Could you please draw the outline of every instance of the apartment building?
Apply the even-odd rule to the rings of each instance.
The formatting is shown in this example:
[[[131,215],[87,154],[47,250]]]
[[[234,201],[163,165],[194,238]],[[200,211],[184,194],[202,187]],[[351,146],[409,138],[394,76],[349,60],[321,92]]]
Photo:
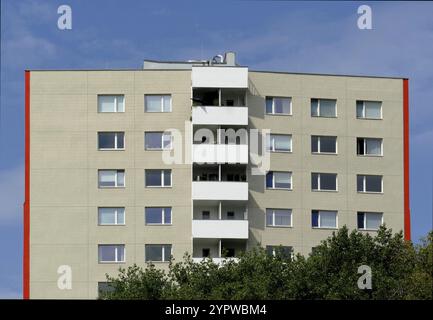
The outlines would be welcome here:
[[[401,78],[308,74],[256,71],[238,65],[233,52],[206,61],[167,62],[146,60],[141,70],[33,70],[25,72],[26,148],[24,220],[24,298],[96,298],[105,281],[105,273],[116,275],[119,267],[149,262],[166,269],[171,255],[178,262],[187,251],[196,262],[209,256],[219,263],[223,259],[235,259],[240,252],[261,244],[272,255],[280,245],[287,254],[298,253],[306,255],[324,239],[341,226],[373,233],[383,222],[395,231],[403,230],[406,238],[410,238],[408,147],[408,80]]]

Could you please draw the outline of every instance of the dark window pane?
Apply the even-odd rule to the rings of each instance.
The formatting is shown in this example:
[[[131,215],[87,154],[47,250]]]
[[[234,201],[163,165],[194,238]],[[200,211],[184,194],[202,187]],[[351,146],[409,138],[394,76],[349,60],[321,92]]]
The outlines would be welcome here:
[[[202,251],[202,257],[210,257],[210,249],[208,248],[203,248]]]
[[[364,229],[365,225],[364,227],[364,213],[358,212],[357,217],[357,225],[358,229]]]
[[[311,116],[319,116],[318,105],[318,99],[311,99]]]
[[[364,147],[364,139],[362,138],[357,138],[357,154],[359,155],[363,155],[365,154]]]
[[[314,152],[319,152],[318,146],[318,142],[319,140],[318,136],[312,136],[311,139],[311,151]]]
[[[320,177],[320,181],[321,187],[320,185],[321,190],[336,190],[337,188],[336,184],[337,176],[336,174],[332,174],[322,173]]]
[[[272,113],[272,98],[266,98],[266,113]]]
[[[124,147],[124,134],[123,132],[119,132],[118,134],[117,132],[117,148],[119,148],[123,149]]]
[[[158,224],[162,223],[162,208],[147,208],[145,209],[145,213],[146,223],[149,224]]]
[[[363,184],[364,176],[360,175],[358,175],[357,178],[357,191],[360,192],[364,191]]]
[[[148,149],[161,149],[162,147],[162,132],[146,132],[145,135],[145,148]]]
[[[159,170],[146,170],[146,186],[161,186],[161,171]]]
[[[145,260],[148,261],[162,261],[162,246],[160,245],[146,245],[145,248]]]
[[[332,153],[336,153],[336,137],[331,137],[323,136],[321,137],[320,138],[320,152]]]
[[[166,224],[171,224],[171,208],[167,207],[164,210],[164,219]]]
[[[316,173],[312,173],[311,178],[312,189],[314,190],[318,190],[318,176],[320,176]]]
[[[98,147],[101,149],[111,149],[115,148],[115,133],[109,132],[102,132],[98,133]]]
[[[266,250],[265,248],[267,254],[271,256],[273,255],[273,253],[274,247],[272,246],[266,246]]]
[[[165,245],[164,248],[164,261],[168,261],[170,260],[171,252],[171,245]]]
[[[318,227],[319,225],[319,216],[318,211],[314,210],[312,212],[312,227]]]
[[[371,192],[382,192],[382,177],[380,176],[366,176],[366,191]]]
[[[268,172],[266,176],[266,187],[268,188],[272,188],[273,186],[273,172],[271,171],[272,172]]]
[[[164,170],[164,186],[171,186],[171,170]]]
[[[357,118],[363,118],[363,101],[357,101],[356,104],[356,110]]]
[[[203,211],[202,214],[202,219],[205,220],[209,220],[210,218],[210,212],[208,211]]]

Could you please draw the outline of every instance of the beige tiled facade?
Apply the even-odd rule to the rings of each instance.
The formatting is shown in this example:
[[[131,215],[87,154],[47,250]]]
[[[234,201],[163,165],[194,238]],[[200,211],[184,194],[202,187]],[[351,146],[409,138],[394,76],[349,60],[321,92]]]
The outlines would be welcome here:
[[[202,249],[200,243],[193,243],[192,222],[195,215],[194,207],[199,211],[203,204],[193,205],[191,184],[194,166],[190,163],[168,165],[163,163],[160,151],[146,151],[144,147],[144,132],[177,129],[185,136],[185,122],[191,121],[191,70],[67,71],[31,71],[30,92],[30,298],[96,298],[98,293],[98,282],[105,282],[105,273],[115,275],[118,268],[134,264],[145,266],[145,244],[172,244],[172,256],[179,261],[185,252]],[[292,247],[295,253],[308,254],[315,245],[331,234],[334,229],[313,229],[311,221],[311,211],[317,209],[338,211],[338,227],[346,225],[351,229],[357,229],[357,211],[383,212],[383,221],[396,232],[404,228],[403,133],[403,104],[402,79],[297,74],[249,71],[247,96],[248,128],[270,129],[272,133],[291,134],[293,150],[289,153],[271,153],[270,171],[292,171],[292,190],[267,190],[264,175],[253,175],[247,169],[249,194],[245,207],[248,213],[249,235],[244,247],[249,249],[259,243],[263,246],[279,244]],[[125,133],[125,149],[121,151],[99,151],[96,137],[99,131],[120,131]],[[383,174],[383,194],[359,194],[356,188],[356,174]],[[172,224],[165,226],[146,226],[144,219],[144,208],[150,206],[172,207]],[[125,169],[125,188],[98,189],[98,169]],[[383,157],[363,157],[356,154],[356,137],[379,137],[383,139]],[[170,94],[172,101],[172,113],[144,113],[144,94]],[[338,192],[312,192],[311,187],[311,172],[338,173]],[[172,188],[145,188],[144,169],[172,169]],[[310,108],[311,98],[328,98],[337,100],[337,118],[311,118]],[[266,96],[292,97],[292,116],[265,115],[264,109]],[[292,228],[266,227],[265,208],[292,208]],[[125,226],[98,226],[98,208],[102,207],[125,207]],[[382,101],[383,120],[362,120],[356,118],[356,100]],[[98,263],[98,247],[102,244],[125,244],[125,263]],[[338,155],[311,154],[311,135],[337,136]],[[97,97],[104,94],[124,95],[125,113],[97,113]],[[72,290],[60,290],[56,284],[59,277],[57,270],[62,264],[72,267]],[[244,246],[233,239],[233,247],[238,249]],[[159,267],[167,268],[166,262],[156,262]]]

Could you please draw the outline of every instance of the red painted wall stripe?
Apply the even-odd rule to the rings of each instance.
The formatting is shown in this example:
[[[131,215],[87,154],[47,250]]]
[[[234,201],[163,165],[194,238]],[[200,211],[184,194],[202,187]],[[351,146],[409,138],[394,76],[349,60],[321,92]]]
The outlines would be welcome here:
[[[23,299],[29,299],[30,293],[30,71],[25,71],[25,199],[23,209]]]
[[[411,239],[411,232],[410,209],[410,200],[409,169],[409,83],[409,79],[403,79],[403,122],[404,158],[404,237],[407,241]]]

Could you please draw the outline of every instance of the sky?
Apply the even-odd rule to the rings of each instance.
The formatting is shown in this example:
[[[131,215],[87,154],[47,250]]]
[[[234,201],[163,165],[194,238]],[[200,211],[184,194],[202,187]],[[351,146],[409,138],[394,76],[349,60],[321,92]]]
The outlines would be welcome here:
[[[241,1],[211,1],[71,0],[53,1],[45,0],[1,0],[0,193],[0,298],[20,298],[22,283],[22,208],[24,188],[24,69],[73,69],[140,68],[144,59],[173,60],[207,59],[230,50],[236,52],[239,63],[255,70],[275,70],[295,72],[327,73],[408,77],[410,81],[410,192],[413,240],[417,240],[432,229],[433,133],[433,2],[343,2]],[[357,8],[366,3],[372,8],[373,30],[360,30],[357,26]],[[72,30],[59,30],[57,26],[58,15],[57,8],[64,3],[72,8]]]

